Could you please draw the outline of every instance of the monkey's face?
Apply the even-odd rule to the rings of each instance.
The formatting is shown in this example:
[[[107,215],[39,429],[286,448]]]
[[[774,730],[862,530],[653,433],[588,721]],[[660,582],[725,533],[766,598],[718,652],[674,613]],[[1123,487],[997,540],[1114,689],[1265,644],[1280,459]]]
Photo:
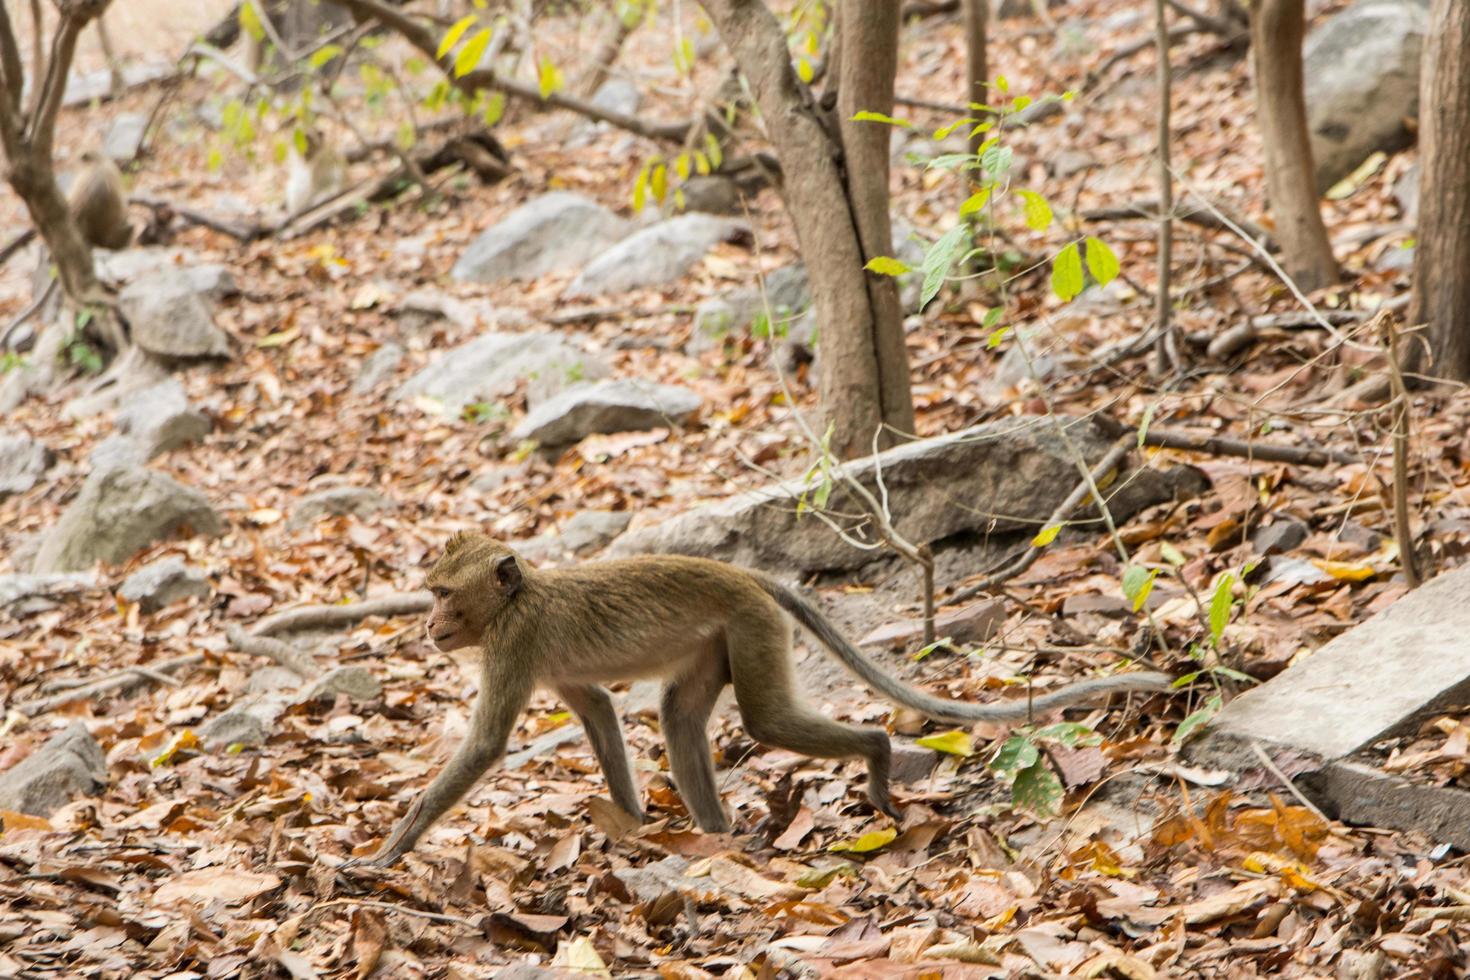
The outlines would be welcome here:
[[[522,571],[515,554],[503,545],[485,536],[456,533],[448,542],[446,550],[429,574],[426,585],[433,595],[434,602],[426,624],[427,633],[438,649],[445,652],[479,645],[486,629],[498,610],[518,592],[522,583]]]

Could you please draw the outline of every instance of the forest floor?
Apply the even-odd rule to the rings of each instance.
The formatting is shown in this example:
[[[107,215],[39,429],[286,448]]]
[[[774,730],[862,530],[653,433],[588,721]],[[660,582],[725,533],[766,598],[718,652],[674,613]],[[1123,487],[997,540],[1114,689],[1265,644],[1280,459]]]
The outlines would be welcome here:
[[[1046,749],[1066,794],[1055,817],[1012,806],[1011,790],[987,765],[1008,733],[982,726],[927,779],[899,788],[900,827],[866,806],[859,767],[754,746],[727,707],[712,732],[734,835],[695,833],[667,779],[655,717],[641,696],[628,697],[626,723],[653,823],[632,830],[609,804],[588,746],[540,741],[570,721],[551,696],[538,696],[511,746],[551,746],[497,770],[394,871],[340,876],[336,862],[377,842],[465,731],[471,685],[410,618],[368,621],[320,652],[373,670],[386,684],[381,701],[298,707],[266,746],[234,754],[195,751],[184,734],[240,697],[260,661],[231,651],[223,631],[297,603],[337,603],[422,585],[423,570],[451,531],[482,527],[513,542],[556,529],[583,510],[630,510],[636,527],[764,481],[744,460],[799,475],[812,461],[763,339],[743,336],[689,357],[690,308],[797,258],[795,237],[774,191],[751,202],[755,245],[722,244],[677,288],[621,296],[623,313],[566,325],[612,361],[614,376],[674,381],[698,390],[707,406],[689,429],[591,438],[556,458],[516,452],[506,418],[446,419],[351,389],[363,359],[390,338],[409,348],[396,381],[476,331],[444,322],[410,333],[394,317],[397,299],[429,287],[549,319],[563,310],[564,275],[506,288],[450,283],[447,272],[474,235],[546,189],[574,189],[624,213],[648,146],[615,130],[568,149],[573,116],[513,110],[498,129],[517,170],[494,187],[459,181],[432,203],[408,198],[295,241],[240,244],[200,227],[180,232],[177,243],[230,267],[243,292],[218,312],[239,356],[181,375],[192,402],[215,420],[211,436],[151,464],[204,492],[230,525],[227,535],[157,545],[92,590],[22,619],[0,615],[0,697],[10,706],[34,697],[40,685],[203,651],[207,663],[180,681],[5,721],[1,771],[74,719],[83,720],[107,752],[111,785],[41,821],[5,814],[0,846],[0,976],[509,976],[509,963],[615,976],[770,976],[782,969],[834,976],[1460,976],[1465,968],[1470,889],[1462,856],[1419,834],[1326,824],[1278,784],[1222,790],[1223,774],[1187,766],[1173,740],[1181,720],[1240,681],[1208,674],[1189,692],[1074,716],[1102,736],[1096,744]],[[1017,276],[1003,295],[969,283],[930,306],[908,333],[920,436],[1045,411],[1351,451],[1363,462],[1309,466],[1156,449],[1150,459],[1199,466],[1210,482],[1202,497],[1146,511],[1118,529],[1134,563],[1162,570],[1153,615],[1176,673],[1219,666],[1264,680],[1406,592],[1393,542],[1389,418],[1381,408],[1341,398],[1350,384],[1386,372],[1382,338],[1349,326],[1350,345],[1316,326],[1268,327],[1240,354],[1156,381],[1144,357],[1093,367],[1089,353],[1150,329],[1155,272],[1152,222],[1089,223],[1123,260],[1115,286],[1062,308],[1042,272]],[[1001,591],[1008,619],[994,641],[968,655],[886,656],[889,669],[988,699],[1022,673],[1044,682],[1081,675],[1132,650],[1147,625],[1123,603],[1122,564],[1107,536],[1071,533]],[[1154,58],[1148,49],[1118,63],[1060,119],[1013,133],[1014,177],[1068,214],[1155,198]],[[1177,42],[1172,154],[1182,186],[1268,227],[1246,62],[1207,33]],[[226,98],[235,81],[214,75],[185,82],[132,190],[204,210],[279,211],[283,176],[266,147],[208,168],[213,136],[199,110]],[[1153,27],[1105,0],[1054,7],[1055,26],[1026,18],[993,23],[990,59],[1015,93],[1061,93]],[[1470,543],[1470,402],[1428,393],[1414,398],[1410,495],[1423,558],[1437,572],[1459,565]],[[1302,305],[1232,237],[1179,222],[1174,285],[1181,331],[1213,337],[1253,316],[1300,313]],[[1346,272],[1342,285],[1310,297],[1323,310],[1362,310],[1408,290],[1407,271],[1374,266],[1407,239],[1392,186],[1414,158],[1407,150],[1323,210]],[[23,539],[52,525],[76,489],[108,420],[62,418],[59,400],[32,400],[4,420],[50,445],[60,460],[37,489],[0,503],[0,574]],[[906,26],[898,92],[930,99],[962,91],[962,31],[952,17]],[[1245,574],[1256,529],[1290,517],[1310,530],[1290,556],[1322,573],[1237,587],[1229,624],[1212,632],[1208,606],[1223,573]],[[884,561],[824,586],[852,630],[914,616],[912,570]],[[214,595],[146,615],[111,592],[131,569],[173,553],[208,572]],[[952,172],[896,167],[894,212],[935,238],[969,192]],[[695,105],[668,65],[667,36],[636,33],[619,65],[645,90],[644,117],[686,116]],[[296,498],[334,481],[374,487],[395,501],[392,510],[289,530],[284,519]],[[1435,785],[1458,785],[1470,760],[1459,712],[1448,711],[1402,754]],[[74,161],[120,111],[151,112],[159,91],[65,112],[60,153]],[[836,716],[933,735],[843,677],[813,693]],[[1013,341],[991,348],[983,316],[994,305],[1056,372],[995,382]],[[0,309],[9,316],[29,300],[31,266],[16,258],[0,276]],[[1015,221],[1009,245],[1027,256],[1049,256],[1059,242]],[[790,378],[797,410],[816,412],[814,377]],[[953,121],[943,112],[899,106],[923,131]],[[25,227],[20,203],[0,192],[0,226]],[[470,490],[473,478],[494,467],[507,477],[496,489]],[[719,79],[713,65],[695,69],[699,88]],[[391,111],[368,127],[391,135]]]

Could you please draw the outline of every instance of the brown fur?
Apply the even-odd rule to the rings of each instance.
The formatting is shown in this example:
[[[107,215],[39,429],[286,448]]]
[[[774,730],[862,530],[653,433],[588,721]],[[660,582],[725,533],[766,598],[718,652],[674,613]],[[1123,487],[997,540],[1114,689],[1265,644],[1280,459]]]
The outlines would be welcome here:
[[[132,240],[134,229],[128,219],[126,199],[121,172],[111,159],[96,151],[87,151],[82,155],[83,169],[73,181],[68,197],[69,207],[82,235],[91,246],[112,249],[125,248]]]
[[[557,691],[584,723],[616,804],[641,818],[641,805],[618,721],[603,682],[655,676],[665,680],[660,712],[674,782],[697,824],[706,831],[725,831],[730,826],[718,794],[706,733],[708,718],[723,687],[732,683],[747,732],[757,741],[816,757],[866,759],[869,771],[868,795],[878,810],[898,816],[888,796],[889,740],[883,729],[851,727],[815,713],[797,695],[785,609],[858,675],[887,698],[936,718],[962,722],[1012,722],[1104,693],[1168,689],[1170,679],[1160,674],[1128,674],[1090,680],[1023,702],[976,706],[934,697],[892,678],[856,649],[808,601],[765,575],[712,560],[674,556],[643,557],[537,572],[506,546],[482,535],[454,534],[426,581],[436,600],[427,622],[428,634],[442,651],[479,646],[482,678],[468,737],[446,767],[411,807],[372,860],[379,865],[393,864],[502,755],[512,727],[536,686]]]

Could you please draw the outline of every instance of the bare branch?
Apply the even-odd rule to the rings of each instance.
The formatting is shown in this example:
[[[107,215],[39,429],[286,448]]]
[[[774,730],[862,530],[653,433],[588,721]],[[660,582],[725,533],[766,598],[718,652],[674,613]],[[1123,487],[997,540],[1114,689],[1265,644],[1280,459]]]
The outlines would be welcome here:
[[[338,627],[355,624],[371,616],[391,617],[421,613],[431,609],[433,596],[426,591],[407,593],[399,593],[345,605],[316,605],[299,607],[278,613],[261,620],[251,631],[255,636],[266,636],[306,629]]]
[[[9,121],[14,123],[12,114],[19,112],[25,76],[12,24],[7,10],[4,4],[0,4],[0,88],[2,88],[8,111],[0,113],[0,116],[11,117]]]

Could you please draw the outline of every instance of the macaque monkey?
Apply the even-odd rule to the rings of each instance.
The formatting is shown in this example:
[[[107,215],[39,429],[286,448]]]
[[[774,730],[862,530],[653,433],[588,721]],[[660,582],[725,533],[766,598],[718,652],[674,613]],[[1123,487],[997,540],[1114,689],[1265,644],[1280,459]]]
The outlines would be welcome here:
[[[314,128],[307,133],[305,139],[306,148],[304,156],[293,146],[290,156],[287,190],[288,214],[295,215],[337,194],[346,184],[346,161],[320,130]]]
[[[707,559],[672,556],[640,557],[545,571],[535,570],[507,546],[481,534],[455,533],[426,579],[434,600],[426,631],[441,652],[479,646],[480,683],[467,737],[449,762],[409,809],[369,862],[384,867],[394,864],[502,755],[515,722],[537,686],[553,690],[580,718],[605,777],[614,803],[640,819],[643,811],[620,725],[604,682],[658,676],[664,680],[659,714],[673,781],[698,826],[709,833],[730,829],[717,787],[705,728],[718,696],[732,682],[747,733],[756,741],[815,757],[866,759],[869,799],[880,812],[898,818],[888,790],[891,742],[883,729],[851,727],[814,712],[796,693],[787,612],[818,638],[842,663],[886,698],[939,720],[955,722],[1014,722],[1101,694],[1169,690],[1170,678],[1160,673],[1135,673],[1087,680],[1031,699],[981,706],[931,696],[888,675],[844,638],[825,617],[797,593],[760,573]]]
[[[120,249],[126,247],[132,240],[134,229],[127,216],[127,202],[121,172],[115,163],[101,151],[89,150],[82,154],[83,169],[73,181],[68,194],[70,211],[82,235],[93,248]]]

